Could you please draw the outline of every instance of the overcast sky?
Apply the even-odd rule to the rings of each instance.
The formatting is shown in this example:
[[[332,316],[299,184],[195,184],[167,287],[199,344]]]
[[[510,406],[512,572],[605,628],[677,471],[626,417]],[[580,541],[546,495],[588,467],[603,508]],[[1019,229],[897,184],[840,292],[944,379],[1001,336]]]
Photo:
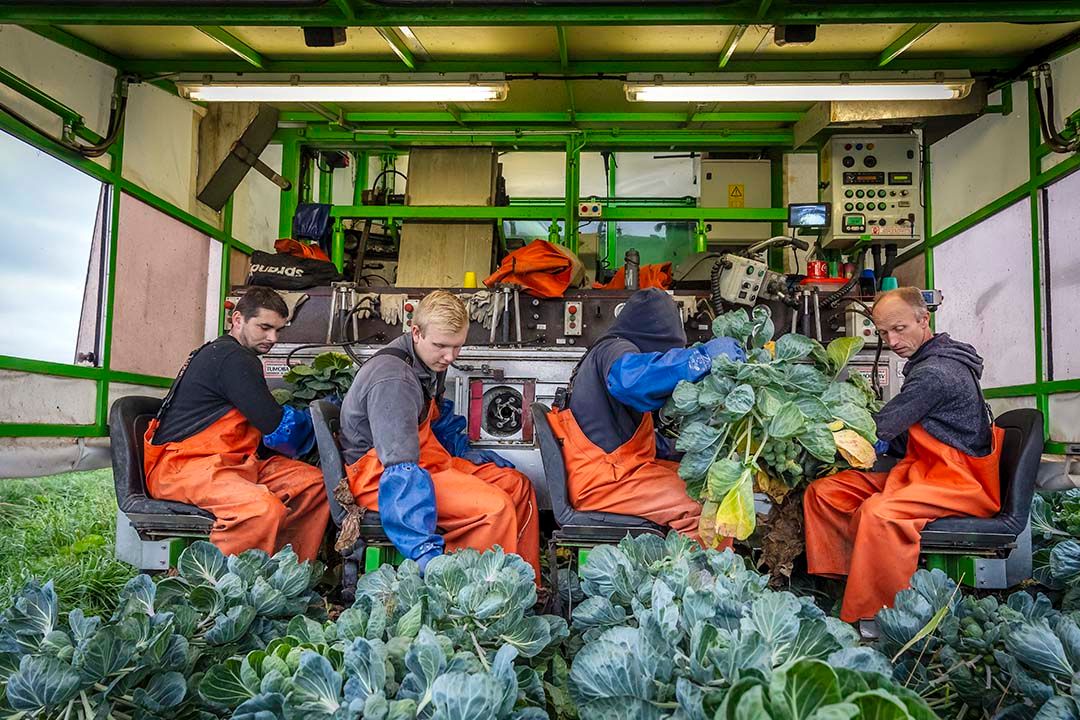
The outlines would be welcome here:
[[[0,234],[4,256],[0,265],[0,354],[67,363],[73,362],[85,279],[101,183],[96,180],[7,134],[0,131]]]

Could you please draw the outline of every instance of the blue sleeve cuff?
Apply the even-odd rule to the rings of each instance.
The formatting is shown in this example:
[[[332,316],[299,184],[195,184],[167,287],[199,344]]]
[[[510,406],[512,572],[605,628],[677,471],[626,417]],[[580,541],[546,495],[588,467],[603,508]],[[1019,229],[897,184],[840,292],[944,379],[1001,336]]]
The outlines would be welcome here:
[[[268,448],[294,458],[304,455],[313,448],[315,440],[313,426],[309,410],[301,410],[285,405],[283,409],[282,419],[273,432],[263,437],[263,444]]]
[[[428,472],[415,463],[402,463],[385,468],[380,479],[378,491],[378,507],[383,530],[396,548],[407,558],[417,560],[427,555],[443,553],[444,539],[437,534],[436,522],[437,516],[433,480]]]
[[[712,362],[704,346],[691,348],[677,348],[664,353],[631,353],[618,358],[613,364],[607,376],[607,389],[616,400],[639,412],[648,412],[658,410],[670,396],[678,382],[684,380],[696,382],[711,371]]]
[[[889,449],[890,445],[889,441],[880,439],[877,439],[874,445],[875,452],[879,455],[883,455],[887,453]]]

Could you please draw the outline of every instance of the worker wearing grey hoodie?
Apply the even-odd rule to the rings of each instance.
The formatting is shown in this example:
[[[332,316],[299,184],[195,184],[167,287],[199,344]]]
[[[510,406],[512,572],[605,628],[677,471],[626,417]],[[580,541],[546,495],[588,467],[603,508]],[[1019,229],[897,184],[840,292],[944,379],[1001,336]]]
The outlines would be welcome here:
[[[880,336],[893,352],[908,360],[902,391],[875,416],[878,439],[875,449],[904,455],[888,474],[849,470],[812,482],[803,497],[808,571],[830,577],[848,577],[840,618],[849,622],[871,618],[883,607],[891,604],[896,593],[907,587],[918,562],[921,530],[932,519],[948,516],[988,517],[1000,511],[999,464],[1002,432],[993,426],[979,383],[983,365],[974,347],[930,330],[929,313],[919,289],[901,288],[882,294],[873,305],[873,320]]]

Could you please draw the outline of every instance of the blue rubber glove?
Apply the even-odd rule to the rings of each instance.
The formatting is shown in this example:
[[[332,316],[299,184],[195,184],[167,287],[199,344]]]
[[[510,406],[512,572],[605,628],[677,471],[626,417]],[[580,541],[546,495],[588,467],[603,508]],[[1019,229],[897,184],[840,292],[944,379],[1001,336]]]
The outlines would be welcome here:
[[[436,525],[437,515],[433,482],[428,471],[413,463],[401,463],[384,469],[379,482],[378,495],[378,507],[383,530],[398,551],[408,558],[419,562],[422,571],[430,559],[441,554],[445,548],[443,538],[437,534]]]
[[[454,402],[444,398],[438,403],[439,417],[431,425],[432,433],[439,442],[452,456],[461,457],[471,449],[466,431],[467,421],[463,416],[454,414]]]
[[[697,382],[711,371],[713,358],[723,354],[735,360],[745,360],[745,354],[740,346],[729,338],[718,338],[691,348],[677,348],[664,353],[628,353],[614,362],[607,376],[607,389],[616,400],[639,412],[652,412],[662,407],[680,381]]]
[[[875,451],[879,455],[883,455],[887,453],[890,447],[889,441],[877,439],[873,446]]]
[[[300,457],[310,451],[314,445],[315,439],[313,426],[309,409],[299,410],[287,405],[283,409],[282,419],[273,432],[263,437],[263,443],[266,447],[293,458]]]
[[[475,465],[482,465],[488,463],[492,463],[501,468],[514,468],[515,465],[492,450],[480,449],[472,449],[459,456],[463,459]]]

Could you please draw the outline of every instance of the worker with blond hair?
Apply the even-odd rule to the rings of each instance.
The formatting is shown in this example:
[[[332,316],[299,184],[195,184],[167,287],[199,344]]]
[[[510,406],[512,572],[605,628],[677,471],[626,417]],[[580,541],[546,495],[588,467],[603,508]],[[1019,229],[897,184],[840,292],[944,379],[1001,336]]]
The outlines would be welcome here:
[[[463,430],[466,421],[453,413],[453,403],[443,397],[445,374],[467,340],[469,318],[463,302],[448,291],[435,290],[420,301],[410,331],[387,345],[361,367],[342,404],[340,438],[346,461],[349,486],[358,505],[378,511],[385,534],[403,555],[418,562],[422,572],[430,560],[448,550],[469,547],[482,551],[496,545],[529,561],[539,578],[539,534],[535,494],[529,480],[494,451],[472,448]]]

